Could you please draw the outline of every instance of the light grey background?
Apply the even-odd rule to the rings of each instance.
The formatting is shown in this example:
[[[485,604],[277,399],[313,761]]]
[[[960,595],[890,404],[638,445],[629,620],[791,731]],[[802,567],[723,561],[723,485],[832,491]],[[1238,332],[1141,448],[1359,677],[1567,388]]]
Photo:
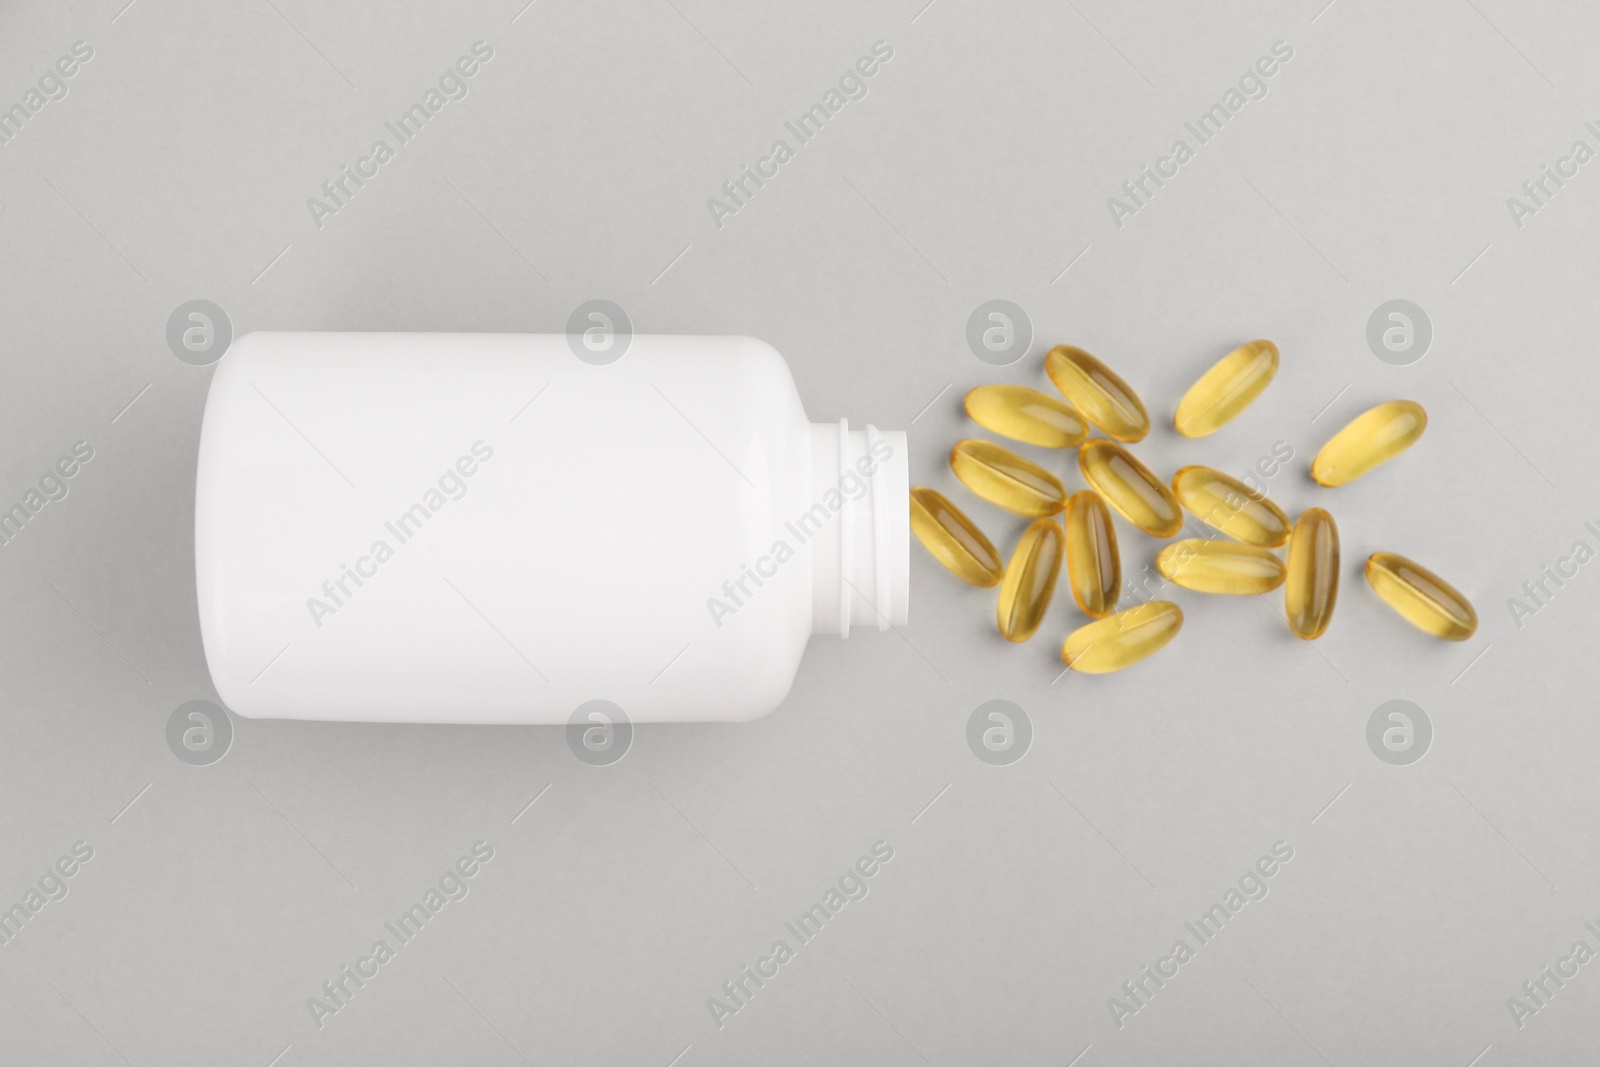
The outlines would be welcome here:
[[[1519,1030],[1505,1002],[1600,923],[1594,648],[1600,565],[1591,562],[1518,628],[1506,602],[1600,522],[1594,443],[1598,161],[1517,228],[1504,202],[1600,120],[1595,12],[1571,0],[1044,3],[474,0],[470,3],[106,0],[0,6],[0,102],[8,106],[80,38],[95,56],[0,154],[0,505],[11,506],[80,438],[96,456],[0,555],[0,902],[10,905],[79,839],[95,856],[0,954],[0,1061],[92,1064],[668,1063],[1367,1064],[1568,1064],[1600,1043],[1600,963],[1590,963]],[[1063,590],[1038,639],[1014,648],[994,634],[992,593],[964,588],[914,547],[912,622],[901,632],[816,641],[783,708],[753,725],[640,728],[629,756],[606,769],[580,764],[557,729],[345,726],[238,720],[231,752],[209,768],[180,763],[164,740],[171,710],[212,692],[199,646],[192,565],[193,470],[209,369],[185,365],[165,345],[167,315],[194,297],[225,307],[236,329],[559,331],[582,300],[613,299],[642,331],[755,334],[787,354],[812,417],[911,429],[914,480],[949,492],[1007,552],[1023,524],[965,495],[945,466],[966,388],[991,380],[1043,384],[1042,352],[1063,341],[1100,353],[1143,393],[1159,426],[1137,452],[1163,473],[1196,461],[1240,472],[1283,440],[1297,458],[1270,486],[1288,510],[1328,506],[1344,535],[1343,593],[1332,630],[1313,646],[1293,639],[1268,601],[1180,595],[1187,627],[1161,656],[1120,676],[1058,678],[1060,640],[1082,621]],[[1374,402],[1404,395],[1428,406],[1429,433],[1404,459],[1338,492],[1311,485],[1305,466],[1333,429]],[[478,839],[496,850],[471,887],[319,1030],[305,1004]],[[1169,413],[1191,378],[1231,346],[1260,335],[1282,346],[1279,379],[1243,419],[1202,443],[1176,438]],[[1413,632],[1366,589],[1359,563],[1377,548],[1410,554],[1460,585],[1483,615],[1476,638],[1455,646]],[[480,38],[495,58],[345,209],[315,228],[305,203]],[[880,39],[895,51],[869,87],[721,229],[705,204]],[[721,1030],[705,1004],[879,839],[895,858]],[[1295,54],[1231,123],[1120,229],[1105,203],[1281,39]],[[1106,1005],[1279,840],[1295,858],[1120,1030]],[[1036,332],[1028,359],[997,371],[966,350],[966,317],[992,297],[1024,306]],[[1367,316],[1394,297],[1426,308],[1436,335],[1424,360],[1395,368],[1367,350]],[[1024,760],[991,767],[967,750],[968,714],[996,697],[1026,708],[1035,736]],[[1420,763],[1391,767],[1366,747],[1368,715],[1396,697],[1425,708],[1436,736]],[[1118,523],[1130,572],[1151,564],[1159,544]]]

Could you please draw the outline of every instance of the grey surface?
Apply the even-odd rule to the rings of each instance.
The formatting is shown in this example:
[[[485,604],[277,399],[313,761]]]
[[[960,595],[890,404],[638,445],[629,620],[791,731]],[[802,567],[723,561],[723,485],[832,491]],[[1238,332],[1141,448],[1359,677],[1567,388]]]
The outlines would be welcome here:
[[[603,1063],[1440,1064],[1570,1064],[1600,1043],[1593,962],[1519,1029],[1505,1002],[1600,924],[1593,655],[1600,563],[1590,563],[1518,628],[1506,601],[1600,522],[1594,447],[1597,161],[1518,228],[1504,202],[1600,119],[1594,12],[1573,2],[1033,3],[576,3],[346,4],[109,0],[0,6],[0,102],[13,102],[79,38],[96,56],[0,153],[0,502],[9,508],[80,439],[96,456],[0,555],[0,898],[16,900],[80,839],[95,855],[0,953],[0,1062],[111,1064]],[[192,568],[192,476],[208,370],[175,359],[163,337],[171,310],[196,297],[218,302],[236,329],[560,330],[577,304],[599,296],[625,307],[639,331],[753,333],[788,355],[811,414],[912,430],[914,481],[945,488],[1007,549],[1023,525],[961,494],[945,466],[964,389],[986,381],[1042,382],[1042,352],[1063,340],[1100,352],[1143,393],[1160,425],[1137,451],[1162,472],[1196,461],[1239,472],[1284,440],[1297,458],[1270,486],[1285,507],[1329,506],[1344,536],[1344,592],[1332,630],[1314,647],[1292,639],[1268,602],[1181,595],[1187,627],[1162,656],[1120,676],[1057,678],[1059,640],[1082,621],[1063,594],[1034,643],[1010,648],[993,633],[992,594],[963,588],[914,547],[912,621],[903,633],[815,641],[787,704],[757,724],[640,729],[626,759],[601,769],[575,760],[558,729],[375,727],[238,720],[226,759],[196,768],[168,750],[168,716],[186,700],[214,699],[199,647]],[[496,57],[345,209],[316,229],[304,203],[479,38]],[[1371,403],[1402,395],[1428,406],[1429,433],[1403,460],[1339,492],[1317,489],[1304,470],[1325,436]],[[1279,342],[1284,369],[1249,415],[1203,443],[1175,438],[1169,413],[1191,378],[1231,346],[1259,335]],[[1454,646],[1412,632],[1365,588],[1359,562],[1380,547],[1412,555],[1459,584],[1483,614],[1477,637]],[[1105,203],[1279,39],[1295,49],[1269,87],[1120,230]],[[305,1004],[480,838],[496,850],[469,888],[319,1030]],[[717,229],[705,202],[881,38],[895,57],[744,209]],[[895,850],[869,887],[719,1030],[705,1004],[879,839]],[[1279,840],[1295,858],[1136,1015],[1115,1026],[1107,1004]],[[1036,340],[1022,363],[995,370],[966,350],[967,315],[993,297],[1027,309]],[[1368,314],[1397,297],[1425,308],[1435,337],[1420,363],[1392,367],[1367,349]],[[1026,759],[995,767],[967,749],[967,717],[992,698],[1020,704],[1034,729]],[[1368,750],[1368,717],[1393,698],[1425,708],[1435,732],[1425,759],[1396,767]],[[1159,545],[1119,524],[1131,571],[1151,563]]]

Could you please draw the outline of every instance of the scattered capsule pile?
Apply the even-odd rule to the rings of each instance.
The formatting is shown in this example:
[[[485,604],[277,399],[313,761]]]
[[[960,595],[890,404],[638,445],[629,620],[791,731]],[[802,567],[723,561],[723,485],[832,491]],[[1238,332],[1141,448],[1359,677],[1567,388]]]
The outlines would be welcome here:
[[[1046,449],[1077,450],[1077,466],[1088,489],[1070,494],[1053,472],[990,440],[964,439],[951,450],[951,469],[964,486],[990,503],[1032,519],[1005,564],[993,544],[957,506],[931,487],[911,489],[912,531],[933,557],[964,582],[983,588],[998,586],[997,627],[1006,640],[1024,642],[1039,631],[1064,567],[1076,607],[1093,620],[1067,636],[1060,653],[1067,667],[1083,673],[1106,673],[1128,667],[1166,646],[1183,626],[1183,610],[1170,601],[1152,601],[1118,612],[1122,570],[1112,511],[1153,538],[1170,539],[1183,527],[1185,509],[1227,538],[1177,540],[1161,549],[1157,571],[1180,587],[1208,594],[1265,594],[1283,588],[1283,613],[1295,635],[1310,641],[1327,631],[1339,595],[1339,532],[1329,512],[1310,507],[1293,522],[1265,493],[1204,465],[1183,467],[1166,483],[1124,446],[1144,439],[1151,425],[1141,398],[1105,364],[1080,348],[1062,345],[1049,351],[1044,368],[1061,397],[1018,385],[980,385],[965,396],[965,411],[976,424],[997,435]],[[1234,419],[1268,387],[1279,368],[1279,350],[1271,341],[1257,339],[1230,352],[1197,380],[1175,408],[1174,427],[1185,438],[1204,438]],[[1340,430],[1315,454],[1312,478],[1325,488],[1345,485],[1404,452],[1422,436],[1428,420],[1422,406],[1400,399],[1373,407]],[[1379,597],[1419,630],[1447,640],[1466,640],[1477,630],[1476,612],[1462,594],[1423,566],[1391,552],[1377,552],[1366,562],[1366,580]]]

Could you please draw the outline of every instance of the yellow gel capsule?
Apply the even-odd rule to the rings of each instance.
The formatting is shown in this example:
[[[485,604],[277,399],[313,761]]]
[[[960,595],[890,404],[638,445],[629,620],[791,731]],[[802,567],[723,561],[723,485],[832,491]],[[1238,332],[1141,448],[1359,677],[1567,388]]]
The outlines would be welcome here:
[[[1174,426],[1182,436],[1197,438],[1210,435],[1241,413],[1273,380],[1279,366],[1279,352],[1275,344],[1266,340],[1257,340],[1238,347],[1215,364],[1197,380],[1180,401],[1174,416]]]
[[[1337,487],[1353,481],[1408,449],[1422,436],[1427,424],[1426,412],[1421,405],[1411,401],[1390,401],[1368,410],[1335,434],[1317,453],[1312,466],[1312,478],[1325,487]]]
[[[1310,508],[1295,523],[1290,536],[1287,557],[1285,588],[1285,607],[1290,626],[1297,636],[1309,640],[1322,636],[1331,620],[1337,599],[1340,559],[1337,528],[1330,514],[1320,508]]]
[[[1153,601],[1123,611],[1083,626],[1067,637],[1062,648],[1062,659],[1069,668],[1083,673],[1098,674],[1121,670],[1145,658],[1162,648],[1176,636],[1183,622],[1183,614],[1179,605],[1164,601]]]
[[[956,443],[951,454],[951,466],[957,477],[971,490],[983,499],[1021,515],[1039,517],[1055,515],[1063,510],[1067,494],[1060,480],[1048,471],[1000,446],[987,441],[968,439]]]
[[[1112,441],[1098,439],[1085,444],[1079,451],[1079,467],[1085,479],[1113,509],[1134,525],[1155,537],[1170,537],[1180,529],[1183,521],[1180,507],[1172,492],[1151,471],[1124,449]]]
[[[1462,641],[1471,637],[1477,629],[1477,615],[1471,604],[1459,591],[1425,568],[1406,558],[1389,552],[1378,552],[1369,557],[1365,567],[1367,580],[1376,593],[1406,620],[1425,632],[1451,641]]]
[[[1121,585],[1120,558],[1110,512],[1098,494],[1088,490],[1075,493],[1068,500],[1065,517],[1067,566],[1069,583],[1074,599],[1081,611],[1094,618],[1104,617],[1115,609]]]
[[[1129,442],[1141,441],[1149,431],[1149,419],[1142,401],[1126,383],[1095,357],[1077,347],[1062,345],[1051,349],[1046,358],[1046,372],[1059,390],[1087,419],[1110,437]]]
[[[1033,522],[1023,534],[1006,568],[998,597],[997,622],[1000,633],[1009,641],[1020,642],[1028,640],[1038,629],[1051,602],[1061,566],[1065,542],[1063,528],[1054,519],[1042,518]]]
[[[1002,566],[998,552],[989,540],[970,519],[941,494],[932,488],[918,486],[910,491],[910,507],[911,527],[916,537],[933,556],[957,577],[972,585],[985,588],[995,586],[1001,580]]]
[[[1261,492],[1226,474],[1204,466],[1189,466],[1180,469],[1173,478],[1172,489],[1179,502],[1198,518],[1231,537],[1246,544],[1269,548],[1280,547],[1289,538],[1290,522],[1283,510]]]
[[[1025,443],[1047,448],[1070,448],[1080,445],[1089,432],[1087,422],[1070,404],[1028,387],[1012,385],[988,385],[974,388],[965,397],[965,408],[970,418],[988,430]]]
[[[1186,539],[1165,547],[1157,557],[1157,567],[1161,574],[1178,585],[1194,591],[1216,594],[1239,594],[1264,593],[1280,587],[1285,577],[1285,564],[1267,548],[1233,542]]]

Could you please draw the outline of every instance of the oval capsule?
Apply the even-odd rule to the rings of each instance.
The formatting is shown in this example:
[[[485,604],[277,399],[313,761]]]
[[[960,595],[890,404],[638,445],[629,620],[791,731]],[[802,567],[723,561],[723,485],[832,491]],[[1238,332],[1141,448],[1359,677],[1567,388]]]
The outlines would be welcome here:
[[[1166,601],[1154,601],[1122,611],[1079,628],[1064,641],[1061,656],[1067,667],[1081,673],[1100,674],[1124,669],[1156,652],[1170,642],[1182,626],[1183,614],[1179,605]]]
[[[1071,448],[1081,444],[1088,434],[1088,424],[1081,414],[1067,402],[1025,386],[1009,385],[987,385],[972,389],[965,397],[964,406],[969,417],[988,430],[1015,440],[1045,448]]]
[[[1032,523],[1023,534],[1006,567],[997,602],[997,622],[1000,633],[1010,642],[1027,641],[1038,629],[1051,602],[1061,566],[1065,542],[1063,528],[1054,519],[1042,518]]]
[[[1424,434],[1428,417],[1421,405],[1407,399],[1381,404],[1360,415],[1335,434],[1318,452],[1312,464],[1312,478],[1325,487],[1337,487],[1353,481],[1408,449]]]
[[[952,470],[963,484],[983,499],[1021,515],[1039,517],[1055,515],[1063,510],[1067,494],[1060,480],[1043,468],[994,443],[968,438],[957,443],[951,453]]]
[[[1092,423],[1109,436],[1127,442],[1138,442],[1148,434],[1150,423],[1144,404],[1132,388],[1097,358],[1075,346],[1059,345],[1049,351],[1046,360],[1046,372],[1061,393]]]
[[[1324,509],[1310,508],[1295,523],[1289,539],[1284,587],[1286,615],[1295,635],[1307,640],[1315,639],[1324,633],[1331,619],[1337,600],[1340,558],[1337,528],[1331,516]]]
[[[1181,435],[1192,438],[1208,436],[1236,417],[1265,390],[1275,376],[1279,363],[1279,350],[1272,341],[1256,340],[1236,348],[1206,371],[1185,394],[1175,411],[1174,426]]]
[[[944,496],[932,488],[918,486],[910,491],[910,518],[912,531],[929,553],[952,573],[969,584],[983,588],[995,586],[1002,578],[1002,563],[996,548],[974,523]]]
[[[1233,595],[1269,592],[1279,587],[1285,580],[1285,566],[1282,560],[1268,549],[1247,544],[1219,540],[1185,539],[1166,546],[1157,557],[1157,568],[1161,574],[1178,585],[1198,592]]]
[[[1289,538],[1290,522],[1284,511],[1263,493],[1228,475],[1205,466],[1186,466],[1174,475],[1172,489],[1179,502],[1200,520],[1241,542],[1267,548],[1279,547]]]
[[[1079,609],[1093,618],[1100,618],[1114,611],[1121,586],[1120,558],[1111,515],[1104,502],[1096,492],[1085,490],[1073,494],[1067,502],[1065,522],[1067,569],[1070,589]]]
[[[1131,523],[1155,537],[1164,538],[1174,535],[1182,526],[1182,514],[1178,502],[1166,485],[1126,450],[1111,440],[1098,439],[1086,443],[1079,451],[1079,468],[1085,479],[1109,505]]]
[[[1478,621],[1476,612],[1466,597],[1448,583],[1417,563],[1393,553],[1379,552],[1369,557],[1365,567],[1367,581],[1378,595],[1401,616],[1423,631],[1446,640],[1463,641],[1475,634]]]

